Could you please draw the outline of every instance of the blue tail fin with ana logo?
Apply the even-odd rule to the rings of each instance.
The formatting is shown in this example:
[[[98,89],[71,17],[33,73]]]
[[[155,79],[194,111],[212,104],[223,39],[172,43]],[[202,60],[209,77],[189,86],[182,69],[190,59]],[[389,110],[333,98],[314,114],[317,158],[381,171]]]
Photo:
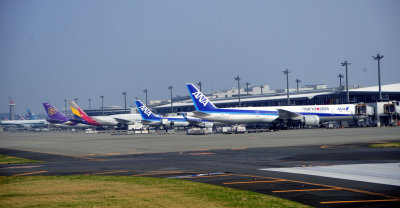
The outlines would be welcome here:
[[[139,100],[135,100],[135,103],[140,114],[143,120],[158,120],[161,118],[157,116],[149,109]]]
[[[192,83],[191,83],[186,84],[186,85],[189,91],[189,92],[194,104],[197,111],[213,111],[217,109],[214,104],[209,101],[207,97],[195,87]]]

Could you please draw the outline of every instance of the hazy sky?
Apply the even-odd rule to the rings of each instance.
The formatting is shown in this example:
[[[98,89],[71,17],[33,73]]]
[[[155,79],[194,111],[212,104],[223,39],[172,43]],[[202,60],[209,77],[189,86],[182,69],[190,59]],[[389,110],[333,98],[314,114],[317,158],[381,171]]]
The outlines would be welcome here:
[[[226,89],[236,85],[234,77],[238,75],[253,85],[269,84],[272,89],[285,88],[286,80],[282,72],[287,67],[290,71],[290,86],[295,87],[295,78],[302,79],[300,85],[324,83],[331,87],[339,86],[338,73],[346,73],[340,63],[347,59],[351,64],[349,68],[349,84],[377,85],[377,62],[371,58],[379,52],[385,56],[381,63],[382,71],[382,84],[400,83],[400,1],[378,0],[290,1],[244,0],[209,0],[194,1],[180,0],[156,1],[84,0],[80,1],[62,0],[1,0],[0,8],[0,112],[8,112],[8,103],[10,98],[15,101],[17,114],[29,108],[37,113],[44,112],[41,102],[49,102],[59,108],[64,106],[64,99],[78,98],[78,104],[87,109],[89,97],[93,100],[91,106],[97,108],[101,105],[99,95],[104,95],[104,105],[123,105],[123,91],[127,91],[128,105],[133,105],[132,100],[136,97],[144,99],[143,89],[148,88],[149,99],[169,99],[168,85],[173,85],[173,95],[189,95],[184,83],[202,81],[204,91]]]

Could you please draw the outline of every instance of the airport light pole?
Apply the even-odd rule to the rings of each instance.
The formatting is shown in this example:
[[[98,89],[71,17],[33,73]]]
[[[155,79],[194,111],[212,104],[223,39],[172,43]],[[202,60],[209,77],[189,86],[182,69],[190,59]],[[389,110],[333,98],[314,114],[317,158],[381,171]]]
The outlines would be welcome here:
[[[90,98],[88,99],[89,105],[89,109],[91,109],[91,99]]]
[[[287,101],[288,105],[290,105],[289,90],[289,77],[288,76],[290,72],[287,68],[285,71],[281,71],[286,75],[287,83]]]
[[[346,88],[347,94],[346,99],[347,103],[351,102],[349,100],[349,95],[348,80],[348,65],[352,64],[348,62],[347,63],[347,59],[346,61],[340,64],[343,66],[345,66],[346,72],[346,76],[345,74],[346,78]]]
[[[168,89],[170,90],[171,104],[171,113],[173,113],[173,106],[172,95],[172,91],[173,87],[171,86],[169,86]]]
[[[240,92],[240,79],[243,79],[238,76],[234,78],[236,79],[235,80],[239,81],[238,82],[238,95],[239,107],[241,107]]]
[[[295,81],[297,84],[297,93],[299,90],[299,83],[302,81],[298,79],[295,80]]]
[[[246,86],[247,96],[249,93],[249,87],[250,83],[248,82],[246,82],[246,84],[247,88]]]
[[[343,74],[339,74],[338,77],[339,77],[340,85],[340,90],[342,87],[342,78],[345,76]]]
[[[77,104],[78,106],[78,98],[74,98],[76,106]]]
[[[384,58],[384,56],[379,54],[379,52],[376,57],[372,56],[374,60],[377,60],[378,62],[378,77],[379,93],[379,99],[381,102],[382,98],[381,85],[380,67],[380,59]]]
[[[198,84],[200,91],[201,93],[202,91],[202,82],[200,81],[196,84]]]
[[[68,113],[67,108],[67,100],[65,99],[64,98],[65,106],[64,110],[66,115],[68,116],[68,114],[67,111]]]
[[[102,95],[99,97],[101,98],[102,110],[102,115],[104,115],[104,107],[103,102],[104,96]]]
[[[125,90],[122,94],[123,96],[124,94],[124,113],[128,112],[127,111],[126,106],[126,94],[127,94]]]
[[[261,94],[263,94],[263,90],[264,86],[262,85],[260,86],[261,90]]]
[[[148,89],[147,88],[142,91],[145,93],[145,102],[147,106],[148,104],[148,100],[147,102],[148,98],[147,100],[148,96],[147,98]]]

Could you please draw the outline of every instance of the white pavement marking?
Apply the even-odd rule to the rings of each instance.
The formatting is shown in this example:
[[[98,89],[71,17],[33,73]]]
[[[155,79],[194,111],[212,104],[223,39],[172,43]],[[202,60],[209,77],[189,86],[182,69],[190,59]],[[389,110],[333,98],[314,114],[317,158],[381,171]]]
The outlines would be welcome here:
[[[344,179],[374,183],[381,184],[400,186],[400,163],[378,163],[376,164],[362,164],[340,165],[324,166],[304,167],[282,168],[275,168],[259,169],[262,170],[282,172],[302,174],[318,176],[335,178]]]

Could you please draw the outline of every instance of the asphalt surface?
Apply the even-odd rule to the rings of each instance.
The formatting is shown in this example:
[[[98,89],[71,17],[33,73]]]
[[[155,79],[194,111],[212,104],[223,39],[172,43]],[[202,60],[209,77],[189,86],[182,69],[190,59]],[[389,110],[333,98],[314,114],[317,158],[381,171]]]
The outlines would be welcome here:
[[[85,174],[108,175],[129,175],[159,177],[170,177],[248,190],[289,199],[317,207],[400,207],[400,186],[320,176],[274,171],[268,171],[271,168],[314,167],[355,164],[398,163],[400,159],[400,148],[387,148],[383,149],[369,148],[367,144],[391,141],[400,141],[400,127],[388,128],[340,129],[310,129],[238,135],[223,135],[189,136],[181,134],[175,135],[114,135],[106,134],[88,135],[80,133],[0,133],[0,153],[45,161],[45,163],[12,165],[0,165],[0,175],[72,175]]]

